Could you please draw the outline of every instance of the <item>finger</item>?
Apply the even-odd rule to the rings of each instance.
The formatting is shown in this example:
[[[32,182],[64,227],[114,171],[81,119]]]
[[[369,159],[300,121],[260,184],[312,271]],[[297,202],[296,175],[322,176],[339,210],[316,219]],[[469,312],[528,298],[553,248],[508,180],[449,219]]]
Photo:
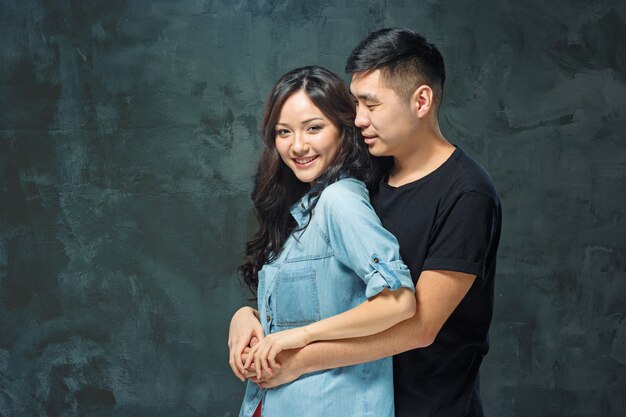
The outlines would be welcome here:
[[[252,355],[245,354],[243,355],[242,356],[242,363],[246,364],[245,363],[248,357]],[[252,362],[249,366],[248,368],[244,368],[244,372],[247,369],[254,370],[255,368],[254,362]]]
[[[255,369],[258,378],[263,376],[263,369],[260,363],[260,359],[257,352],[254,357],[254,361]]]
[[[234,356],[231,352],[229,360],[229,364],[235,376],[243,382],[245,379],[241,373],[240,373],[235,360],[234,357]]]
[[[258,383],[257,384],[261,382],[264,382],[263,379],[262,379],[257,376],[254,376],[249,379],[254,383]]]
[[[246,370],[244,374],[246,378],[251,379],[256,379],[257,377],[257,375],[255,371]]]
[[[250,347],[254,347],[255,345],[259,343],[260,339],[256,336],[253,336],[250,341],[249,345]]]
[[[258,384],[260,388],[265,389],[269,389],[274,388],[280,385],[280,383],[277,378],[271,378],[273,379],[260,380]]]
[[[233,362],[234,360],[234,365],[238,368],[239,374],[243,374],[244,369],[243,366],[243,360],[241,356],[241,350],[239,349],[235,349],[230,351],[233,352],[232,357]]]
[[[277,354],[282,350],[281,348],[275,345],[272,349],[271,348],[268,355],[268,359],[269,365],[273,368],[278,368],[279,366],[276,361],[275,359]]]
[[[260,349],[256,352],[255,357],[255,361],[256,371],[259,377],[262,378],[264,377],[265,368],[265,364],[263,358],[263,349]]]
[[[254,329],[253,331],[253,335],[257,337],[258,341],[262,341],[260,340],[264,339],[265,335],[263,328],[259,322],[259,326]]]
[[[236,370],[236,375],[240,380],[245,381],[245,376],[244,378],[243,372],[240,361],[240,359],[237,359],[237,352],[233,351],[232,359],[231,360],[233,361],[233,365],[230,367],[234,366]]]
[[[253,360],[254,360],[255,354],[258,349],[259,344],[255,348],[251,349],[251,350],[248,354],[246,361],[244,364],[244,369],[248,369]]]
[[[227,342],[228,347],[230,348],[235,345],[237,344],[237,339],[239,339],[235,336],[231,336],[230,333]]]
[[[245,371],[243,364],[244,366],[241,356],[236,356],[235,359],[235,364],[240,374],[243,375],[244,369]]]
[[[269,346],[264,349],[261,350],[261,354],[259,355],[261,359],[261,363],[263,367],[262,371],[259,372],[261,376],[264,376],[266,372],[270,378],[274,373],[270,366],[269,362],[268,361],[268,356],[272,348],[273,347]]]

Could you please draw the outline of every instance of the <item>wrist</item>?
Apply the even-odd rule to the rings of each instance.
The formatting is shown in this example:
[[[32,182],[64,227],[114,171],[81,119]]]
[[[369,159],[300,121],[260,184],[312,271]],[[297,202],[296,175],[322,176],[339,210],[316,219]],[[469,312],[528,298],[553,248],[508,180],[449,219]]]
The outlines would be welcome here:
[[[306,345],[316,341],[316,339],[313,330],[310,325],[306,325],[302,327],[301,326],[302,333],[303,331],[303,336],[305,344]]]
[[[259,318],[259,314],[257,310],[252,307],[248,306],[243,306],[245,307],[241,307],[237,312],[237,313],[244,314],[250,314],[254,315],[257,319]]]
[[[294,372],[296,379],[303,375],[315,371],[310,366],[307,360],[307,356],[306,352],[307,346],[297,349],[291,350],[292,353],[290,363],[290,369]]]

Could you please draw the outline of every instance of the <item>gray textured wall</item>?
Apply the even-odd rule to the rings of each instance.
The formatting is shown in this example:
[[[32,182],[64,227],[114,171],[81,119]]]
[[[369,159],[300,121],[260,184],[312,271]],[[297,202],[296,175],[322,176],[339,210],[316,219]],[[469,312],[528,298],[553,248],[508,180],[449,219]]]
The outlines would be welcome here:
[[[232,1],[2,0],[0,10],[0,416],[235,416],[244,386],[231,375],[227,364],[226,338],[229,316],[246,299],[234,273],[244,242],[253,227],[249,209],[250,178],[260,148],[257,133],[263,101],[273,81],[286,70],[306,64],[321,64],[341,74],[347,53],[370,31],[387,26],[406,26],[422,32],[439,45],[447,61],[449,75],[442,122],[445,135],[479,159],[492,174],[504,203],[504,228],[496,290],[496,311],[491,335],[492,349],[483,366],[482,389],[489,416],[626,416],[626,326],[624,148],[626,125],[626,4],[622,1],[356,1],[236,0]]]

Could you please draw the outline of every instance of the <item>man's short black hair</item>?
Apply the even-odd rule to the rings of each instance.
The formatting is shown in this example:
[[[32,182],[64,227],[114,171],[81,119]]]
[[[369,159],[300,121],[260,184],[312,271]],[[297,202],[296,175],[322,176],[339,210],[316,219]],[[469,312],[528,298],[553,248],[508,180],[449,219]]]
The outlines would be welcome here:
[[[445,69],[443,57],[437,48],[418,33],[404,28],[387,28],[372,33],[359,44],[352,52],[348,58],[345,68],[347,73],[366,73],[377,69],[381,71],[381,80],[401,97],[408,98],[421,85],[427,84],[433,90],[437,109],[441,101],[445,77]]]

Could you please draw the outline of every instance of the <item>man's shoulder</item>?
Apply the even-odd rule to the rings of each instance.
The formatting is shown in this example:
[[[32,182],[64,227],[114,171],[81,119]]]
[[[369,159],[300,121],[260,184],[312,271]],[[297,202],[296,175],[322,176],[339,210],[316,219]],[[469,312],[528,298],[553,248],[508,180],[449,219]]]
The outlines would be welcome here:
[[[483,195],[495,202],[499,201],[498,195],[493,181],[490,175],[480,163],[461,149],[457,147],[457,150],[451,157],[450,171],[447,180],[449,184],[451,193],[450,198],[454,195],[458,196],[467,193],[475,193]]]

